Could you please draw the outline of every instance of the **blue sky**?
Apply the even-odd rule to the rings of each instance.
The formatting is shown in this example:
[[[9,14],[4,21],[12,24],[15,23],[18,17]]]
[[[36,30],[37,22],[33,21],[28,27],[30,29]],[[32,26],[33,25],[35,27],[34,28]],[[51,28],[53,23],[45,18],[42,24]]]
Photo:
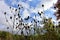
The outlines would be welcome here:
[[[17,4],[15,4],[18,3],[20,1],[28,4],[30,9],[31,8],[33,8],[31,7],[36,8],[36,6],[40,3],[41,3],[42,0],[5,0],[5,3],[10,6],[17,8]],[[53,9],[52,7],[54,6],[51,6],[51,8],[47,8],[49,9],[45,10],[45,14],[49,15],[51,15],[47,17],[50,17],[55,18],[54,14],[53,16],[54,12],[54,11],[50,9]],[[11,4],[15,1],[17,2],[15,3],[14,4],[14,5]],[[35,14],[30,14],[32,16]],[[49,6],[48,4],[47,6]],[[28,8],[28,10],[29,10],[29,9]],[[22,11],[23,13],[23,10]]]
[[[25,8],[20,10],[22,12],[20,13],[23,18],[27,17],[28,16],[34,17],[36,14],[38,18],[40,16],[37,14],[39,10],[40,13],[43,9],[41,6],[43,3],[44,5],[44,12],[46,17],[52,17],[54,21],[55,19],[56,21],[56,17],[54,15],[55,9],[54,11],[53,4],[54,4],[58,1],[56,0],[1,0],[0,3],[2,3],[0,7],[0,19],[1,17],[0,21],[1,19],[0,24],[6,24],[6,22],[4,22],[4,19],[3,12],[6,11],[8,12],[7,18],[9,19],[8,14],[9,16],[13,14],[9,14],[10,12],[10,11],[8,7],[10,7],[10,6],[14,8],[18,8],[17,4],[18,5],[19,4],[23,4],[21,5]],[[4,7],[3,8],[3,6],[4,6]],[[31,20],[31,19],[30,18],[30,20]],[[10,19],[10,21],[11,21],[11,20]],[[1,27],[1,26],[0,25],[0,27]]]

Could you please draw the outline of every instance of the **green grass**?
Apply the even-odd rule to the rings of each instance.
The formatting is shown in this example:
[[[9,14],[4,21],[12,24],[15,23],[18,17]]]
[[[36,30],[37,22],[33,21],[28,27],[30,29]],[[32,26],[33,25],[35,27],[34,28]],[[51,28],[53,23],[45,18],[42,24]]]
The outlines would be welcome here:
[[[56,35],[57,34],[53,31],[49,31],[45,34],[43,35],[37,34],[39,35],[32,35],[28,36],[18,35],[14,35],[10,33],[2,31],[0,31],[0,40],[60,40],[60,36]]]

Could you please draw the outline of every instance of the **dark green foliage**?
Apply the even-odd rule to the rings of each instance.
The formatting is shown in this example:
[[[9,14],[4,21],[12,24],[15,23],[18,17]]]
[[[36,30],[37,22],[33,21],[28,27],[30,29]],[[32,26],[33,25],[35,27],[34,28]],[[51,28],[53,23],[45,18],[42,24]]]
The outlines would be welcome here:
[[[0,31],[0,40],[60,40],[60,36],[58,36],[56,32],[53,30],[48,30],[47,33],[46,33],[43,35],[37,34],[39,35],[32,35],[28,36],[18,35],[13,35],[7,32],[6,32],[2,31],[4,32]]]
[[[56,6],[57,9],[58,7],[57,13],[56,11],[55,15],[58,21],[60,18],[60,0],[58,0],[55,6]],[[57,15],[58,13],[58,17]]]

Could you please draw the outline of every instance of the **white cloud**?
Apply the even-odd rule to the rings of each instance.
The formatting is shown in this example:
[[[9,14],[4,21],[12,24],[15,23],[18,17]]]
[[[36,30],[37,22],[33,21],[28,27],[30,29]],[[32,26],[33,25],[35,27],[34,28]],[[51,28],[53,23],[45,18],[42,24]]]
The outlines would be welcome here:
[[[31,1],[33,0],[28,0]]]
[[[35,16],[37,17],[33,16],[34,19],[41,21],[44,20],[39,16]]]
[[[8,5],[7,4],[6,5],[4,1],[0,1],[0,24],[2,24],[6,26],[6,27],[10,27],[11,26],[12,27],[13,23],[12,25],[12,20],[10,20],[10,16],[13,16],[10,9]],[[9,23],[6,22],[6,19],[7,18],[9,21]],[[5,18],[4,12],[6,12],[7,13]],[[3,27],[3,26],[2,25],[2,27]],[[3,30],[4,30],[4,29],[3,28]]]
[[[54,5],[58,0],[53,0]]]
[[[36,9],[40,11],[41,11],[43,10],[42,6],[43,3],[44,5],[44,10],[46,10],[53,6],[54,5],[52,4],[57,2],[57,0],[41,0],[41,2],[37,5]],[[42,10],[41,10],[41,9],[42,9]]]
[[[29,9],[30,13],[37,13],[39,11],[40,12],[44,10],[44,11],[48,9],[54,5],[57,1],[58,0],[41,0],[39,4],[36,4],[38,5],[34,8],[35,7],[28,8],[30,7],[26,7]],[[44,4],[44,8],[42,8],[42,4]],[[53,11],[55,11],[54,9]],[[26,6],[27,6],[27,5],[26,4]]]
[[[30,5],[24,2],[19,1],[17,4],[19,4],[25,9],[29,9],[30,6],[28,6]]]
[[[23,12],[23,18],[25,18],[29,16],[30,16],[30,14],[28,10],[26,8]]]
[[[46,10],[53,6],[53,4],[54,4],[58,1],[56,0],[41,0],[39,4],[37,4],[37,6],[35,8],[33,7],[30,8],[30,6],[27,2],[29,1],[25,2],[23,2],[19,1],[18,3],[14,0],[12,3],[14,4],[19,4],[23,6],[25,10],[26,9],[29,9],[30,13],[37,13],[39,10],[39,12],[43,11],[43,9],[41,5],[44,4],[44,10]],[[31,1],[33,0],[28,0]]]
[[[3,2],[5,1],[0,1],[0,23],[6,23],[5,20],[4,12],[5,12],[9,13],[10,12],[9,7],[10,6],[8,6]]]

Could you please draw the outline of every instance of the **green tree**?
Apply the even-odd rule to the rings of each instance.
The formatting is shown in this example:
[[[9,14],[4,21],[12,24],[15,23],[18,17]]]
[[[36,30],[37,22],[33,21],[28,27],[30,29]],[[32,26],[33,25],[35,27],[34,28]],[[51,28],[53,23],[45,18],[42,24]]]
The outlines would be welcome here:
[[[57,20],[60,19],[60,0],[58,0],[58,1],[55,6],[54,8],[56,8],[54,9],[58,8],[58,10],[55,14],[55,15],[57,18]]]
[[[44,24],[44,28],[48,30],[54,30],[55,28],[54,24],[52,22],[51,18],[47,19],[47,20]]]

